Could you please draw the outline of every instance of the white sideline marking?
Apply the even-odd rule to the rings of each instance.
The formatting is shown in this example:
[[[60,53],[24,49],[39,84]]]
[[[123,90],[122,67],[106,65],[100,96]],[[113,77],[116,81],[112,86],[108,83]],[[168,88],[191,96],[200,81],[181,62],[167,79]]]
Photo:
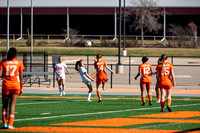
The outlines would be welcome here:
[[[52,113],[41,113],[41,115],[47,115]]]
[[[163,124],[151,126],[147,126],[136,128],[132,128],[135,129],[144,129],[148,128],[157,127],[166,126],[180,124],[184,124],[182,123],[172,123],[168,124]]]
[[[20,119],[16,119],[13,121],[17,121],[32,120],[36,120],[45,119],[60,118],[65,117],[80,116],[92,115],[103,114],[114,113],[123,112],[134,111],[143,110],[156,109],[161,107],[154,107],[152,108],[143,108],[135,109],[119,110],[113,111],[97,112],[89,113],[75,114],[63,115],[57,116],[41,117],[30,118]],[[185,105],[175,105],[170,107],[173,107],[187,106],[191,106],[200,105],[200,104],[189,104]]]
[[[193,76],[189,75],[175,75],[175,78],[191,78]]]

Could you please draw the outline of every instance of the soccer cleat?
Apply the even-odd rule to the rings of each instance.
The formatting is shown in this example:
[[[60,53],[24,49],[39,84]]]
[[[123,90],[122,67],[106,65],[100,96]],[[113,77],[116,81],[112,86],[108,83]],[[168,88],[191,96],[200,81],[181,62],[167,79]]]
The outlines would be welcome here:
[[[145,106],[146,104],[147,103],[143,103],[142,106]]]
[[[8,126],[7,129],[14,129],[16,128],[12,126]]]
[[[91,102],[91,100],[89,99],[85,100],[88,102]]]
[[[171,107],[167,105],[167,108],[169,112],[172,112]]]
[[[8,129],[7,124],[2,124],[4,125],[0,128],[3,129],[7,129],[7,127]]]
[[[60,92],[60,96],[62,96],[62,92]]]
[[[158,99],[157,98],[156,103],[160,103],[160,99]]]
[[[159,111],[162,112],[164,112],[164,110]]]
[[[98,102],[101,102],[102,100],[103,99],[99,99]]]
[[[149,105],[152,105],[152,101],[149,101]]]
[[[103,87],[101,88],[104,90],[107,88]]]
[[[62,95],[65,95],[65,91],[61,92],[64,94]]]

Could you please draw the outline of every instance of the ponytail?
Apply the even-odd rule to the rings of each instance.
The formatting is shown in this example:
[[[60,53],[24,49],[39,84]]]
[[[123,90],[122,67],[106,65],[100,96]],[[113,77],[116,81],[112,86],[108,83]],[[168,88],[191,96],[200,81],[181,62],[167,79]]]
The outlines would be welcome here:
[[[76,62],[75,66],[75,70],[78,71],[79,71],[80,63],[82,60],[80,60]]]
[[[167,55],[166,54],[162,54],[161,56],[162,64],[162,73],[166,73],[164,71],[164,63],[166,59],[167,61]]]

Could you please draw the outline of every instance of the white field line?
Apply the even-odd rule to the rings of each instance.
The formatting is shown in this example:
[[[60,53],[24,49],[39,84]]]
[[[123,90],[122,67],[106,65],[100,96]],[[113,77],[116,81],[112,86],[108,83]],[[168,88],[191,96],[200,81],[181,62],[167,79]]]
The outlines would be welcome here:
[[[184,123],[170,123],[168,124],[163,124],[151,126],[147,126],[136,128],[132,128],[135,129],[146,129],[147,128],[148,129],[154,127],[168,126],[173,125],[182,124]]]
[[[175,75],[175,78],[191,78],[193,76],[189,75]]]
[[[52,113],[50,113],[41,113],[41,115],[48,115]]]
[[[161,107],[154,107],[152,108],[143,108],[135,109],[119,110],[113,111],[97,112],[89,113],[75,114],[63,115],[57,116],[41,117],[30,118],[20,119],[16,119],[13,121],[18,121],[33,120],[47,119],[58,118],[67,117],[80,116],[93,115],[102,114],[117,113],[122,112],[135,111],[142,110],[157,109]],[[200,105],[200,104],[189,104],[185,105],[175,105],[170,107],[174,107],[189,106],[193,106]]]
[[[27,105],[38,104],[42,104],[55,103],[66,102],[68,101],[57,101],[55,102],[41,102],[27,103],[22,103],[16,104],[16,106],[21,105]],[[70,100],[70,102],[77,101],[87,101],[85,100]],[[2,106],[1,104],[0,106]]]

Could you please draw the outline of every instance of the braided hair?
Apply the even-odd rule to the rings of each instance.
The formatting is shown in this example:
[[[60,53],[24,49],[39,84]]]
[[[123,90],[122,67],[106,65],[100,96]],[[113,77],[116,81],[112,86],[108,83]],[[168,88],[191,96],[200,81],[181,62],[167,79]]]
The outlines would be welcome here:
[[[162,62],[162,73],[165,73],[163,68],[164,66],[165,59],[166,61],[167,59],[168,58],[166,54],[162,54],[161,56]]]

